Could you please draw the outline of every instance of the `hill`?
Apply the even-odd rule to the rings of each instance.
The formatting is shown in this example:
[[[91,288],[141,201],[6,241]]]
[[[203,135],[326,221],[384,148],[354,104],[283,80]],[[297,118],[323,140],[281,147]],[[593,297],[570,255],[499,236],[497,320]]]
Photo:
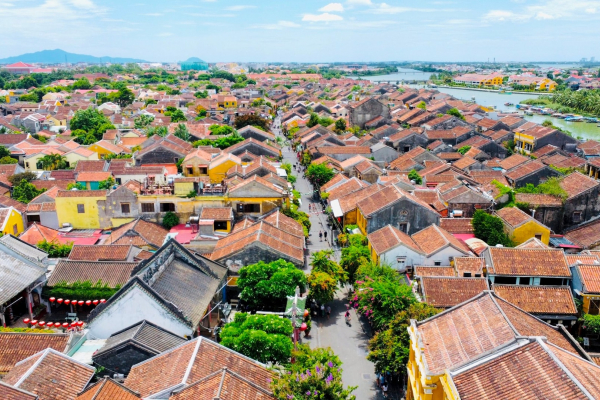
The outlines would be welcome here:
[[[145,60],[129,58],[110,57],[106,56],[102,57],[97,57],[89,55],[70,53],[59,49],[54,50],[45,50],[37,52],[24,54],[16,56],[0,59],[0,64],[9,64],[21,61],[27,63],[57,64],[66,62],[71,63],[85,62],[86,63],[104,63],[109,62],[114,63],[145,62]]]

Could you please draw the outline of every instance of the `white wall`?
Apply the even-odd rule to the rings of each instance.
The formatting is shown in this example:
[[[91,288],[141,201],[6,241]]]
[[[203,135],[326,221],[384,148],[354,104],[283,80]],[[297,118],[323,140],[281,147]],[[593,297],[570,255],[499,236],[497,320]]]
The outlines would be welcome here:
[[[96,317],[88,327],[90,331],[90,337],[96,339],[107,339],[110,335],[145,319],[175,334],[182,336],[192,336],[192,329],[176,318],[139,287],[135,286]]]
[[[390,264],[392,268],[397,269],[401,269],[397,262],[397,257],[406,257],[405,266],[423,265],[422,263],[425,257],[423,254],[418,253],[403,245],[400,245],[384,253],[380,257],[380,264],[385,262]]]
[[[457,250],[450,246],[445,247],[445,248],[429,257],[424,258],[422,266],[434,266],[436,261],[440,261],[442,266],[450,266],[450,257],[462,257],[468,255],[465,253]]]

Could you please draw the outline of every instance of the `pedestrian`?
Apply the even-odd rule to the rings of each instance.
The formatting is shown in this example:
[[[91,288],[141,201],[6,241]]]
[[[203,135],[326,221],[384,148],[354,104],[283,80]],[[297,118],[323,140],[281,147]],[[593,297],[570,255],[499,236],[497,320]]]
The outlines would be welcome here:
[[[325,307],[323,303],[321,306],[321,316],[324,317],[325,315]]]
[[[383,374],[379,374],[378,377],[378,386],[381,387],[382,387],[385,382],[385,379]]]
[[[323,234],[322,231],[319,231],[319,237],[321,243],[322,241]]]
[[[327,232],[325,229],[324,234],[324,238],[327,243]]]
[[[388,387],[388,383],[386,382],[382,384],[382,389],[383,395],[386,399],[387,397]]]
[[[326,309],[327,314],[327,318],[329,319],[331,314],[331,308],[329,304]]]
[[[349,310],[347,310],[345,314],[345,319],[347,324],[349,325],[350,323],[351,318]]]

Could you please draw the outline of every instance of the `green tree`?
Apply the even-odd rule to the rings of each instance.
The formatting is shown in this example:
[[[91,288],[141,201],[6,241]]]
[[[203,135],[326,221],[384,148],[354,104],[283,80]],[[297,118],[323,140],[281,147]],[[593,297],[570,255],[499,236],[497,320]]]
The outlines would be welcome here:
[[[173,212],[169,211],[164,215],[162,223],[163,227],[164,227],[169,230],[175,226],[179,224],[179,216]]]
[[[453,116],[462,120],[465,120],[465,118],[460,112],[457,108],[452,108],[445,113],[448,115],[449,115]]]
[[[276,399],[283,400],[301,400],[310,398],[326,400],[356,400],[355,396],[351,394],[357,387],[344,388],[342,377],[342,363],[330,348],[320,348],[312,349],[306,345],[299,345],[298,350],[292,352],[295,362],[288,367],[288,374],[284,372],[275,376],[271,385],[272,391]],[[311,395],[307,395],[310,391]]]
[[[6,146],[0,145],[0,158],[9,157],[11,156],[11,153]]]
[[[367,358],[375,364],[376,372],[384,374],[399,375],[405,373],[410,351],[410,338],[408,330],[410,326],[410,320],[422,321],[435,315],[441,311],[425,303],[418,302],[409,305],[407,309],[398,313],[385,329],[376,333],[369,343],[369,353]]]
[[[212,146],[221,149],[226,149],[244,140],[244,138],[235,131],[230,135],[217,139],[218,140],[204,139],[200,140],[193,143],[193,147],[206,146]]]
[[[459,154],[464,155],[471,149],[471,146],[467,145],[460,148],[458,151]]]
[[[337,281],[343,282],[347,279],[345,271],[341,268],[339,264],[333,260],[334,251],[330,249],[326,249],[314,253],[311,257],[311,261],[312,271],[321,272],[327,273],[329,275]]]
[[[35,186],[23,178],[18,185],[13,188],[12,198],[23,203],[28,203],[37,196],[45,191],[44,189],[38,190]]]
[[[194,95],[196,98],[200,98],[203,99],[208,98],[208,93],[205,89],[204,91],[199,91],[194,93]]]
[[[57,241],[53,241],[49,242],[45,239],[37,243],[37,247],[46,252],[50,258],[63,258],[68,257],[71,251],[73,246],[73,242],[65,243],[67,244],[62,244]]]
[[[361,265],[368,263],[371,259],[371,253],[367,245],[352,245],[343,248],[340,263],[340,265],[346,273],[348,278],[348,282],[354,283],[356,279],[356,272]],[[361,235],[349,235],[352,236],[363,236]]]
[[[91,108],[84,110],[80,110],[76,112],[70,124],[71,131],[83,131],[88,135],[92,135],[97,141],[102,139],[103,134],[110,129],[115,129],[110,120],[100,112]]]
[[[328,182],[333,178],[335,174],[333,169],[328,167],[325,163],[320,164],[312,164],[307,168],[306,175],[309,180],[314,184],[318,186],[322,186]]]
[[[340,134],[346,131],[347,125],[345,120],[341,118],[335,122],[335,131]]]
[[[110,101],[111,101],[117,104],[122,108],[124,108],[129,105],[133,103],[135,99],[135,95],[131,90],[126,87],[122,87],[116,93],[112,93],[109,95]]]
[[[19,161],[11,157],[7,156],[0,158],[0,164],[15,164]]]
[[[422,178],[415,169],[413,169],[409,172],[408,176],[409,180],[413,181],[417,184],[419,185],[422,184]]]
[[[512,247],[513,243],[509,237],[504,231],[504,227],[501,218],[488,214],[482,210],[476,210],[473,217],[472,222],[475,236],[485,242],[490,246],[494,246],[500,244],[506,247]]]
[[[246,266],[240,269],[237,285],[240,290],[240,298],[251,307],[261,309],[272,307],[278,307],[285,304],[287,297],[294,294],[296,287],[299,287],[301,292],[306,291],[307,280],[305,274],[291,263],[281,259],[270,263],[260,262]]]
[[[73,90],[84,90],[91,89],[92,85],[86,77],[82,77],[73,83],[72,86]]]
[[[185,141],[189,141],[191,137],[190,133],[185,124],[178,124],[174,131],[174,136],[175,136]]]
[[[246,114],[248,115],[243,115],[236,117],[234,125],[236,129],[240,129],[246,126],[254,126],[264,131],[268,131],[270,124],[269,120],[261,117],[255,114]]]
[[[115,184],[116,183],[112,176],[111,176],[104,180],[99,182],[99,189],[101,190],[108,189],[112,188]]]
[[[27,172],[20,173],[13,175],[12,175],[7,178],[10,183],[14,186],[18,185],[22,180],[25,180],[26,182],[30,182],[38,178],[36,173],[29,171],[25,171]]]
[[[41,163],[44,170],[49,170],[64,169],[66,166],[66,160],[65,156],[55,153],[51,154],[47,154],[40,158],[39,161]]]
[[[210,126],[209,125],[209,130],[211,133],[211,135],[227,135],[231,134],[236,131],[232,128],[233,127],[226,125],[222,125],[214,124]]]
[[[71,183],[67,185],[67,190],[77,189],[78,190],[87,190],[86,186],[82,183],[76,182],[78,183]]]
[[[418,108],[425,110],[427,109],[427,104],[423,101],[419,102],[416,106]]]
[[[251,315],[244,313],[236,313],[234,321],[225,325],[220,334],[222,345],[260,362],[265,363],[270,362],[282,365],[287,365],[290,360],[293,347],[291,336],[293,329],[290,320],[274,315]]]
[[[146,135],[149,139],[152,136],[157,135],[163,137],[167,136],[168,135],[168,131],[167,127],[163,126],[157,126],[155,127],[149,127],[146,131]]]
[[[306,125],[307,127],[311,128],[319,124],[319,117],[316,113],[312,113],[309,120]]]
[[[164,112],[165,116],[170,116],[171,118],[171,122],[174,123],[182,121],[187,121],[187,119],[184,114],[182,110],[174,108],[175,107],[167,107],[167,111]]]
[[[309,292],[309,298],[315,300],[320,303],[326,303],[333,300],[337,287],[337,280],[330,275],[324,272],[312,271],[308,278]]]
[[[145,128],[151,124],[154,120],[154,117],[150,115],[145,114],[138,116],[134,121],[134,127],[137,129],[141,129]]]

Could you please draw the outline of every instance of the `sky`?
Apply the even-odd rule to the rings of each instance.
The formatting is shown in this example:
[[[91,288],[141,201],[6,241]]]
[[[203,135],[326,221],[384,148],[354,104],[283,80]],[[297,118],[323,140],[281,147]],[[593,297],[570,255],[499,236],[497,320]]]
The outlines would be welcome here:
[[[59,48],[69,52],[99,56],[138,58],[151,61],[174,62],[196,56],[208,62],[356,62],[381,61],[487,61],[495,58],[497,62],[518,61],[577,61],[583,57],[600,59],[600,0],[333,0],[150,0],[0,0],[0,58],[48,49]]]

